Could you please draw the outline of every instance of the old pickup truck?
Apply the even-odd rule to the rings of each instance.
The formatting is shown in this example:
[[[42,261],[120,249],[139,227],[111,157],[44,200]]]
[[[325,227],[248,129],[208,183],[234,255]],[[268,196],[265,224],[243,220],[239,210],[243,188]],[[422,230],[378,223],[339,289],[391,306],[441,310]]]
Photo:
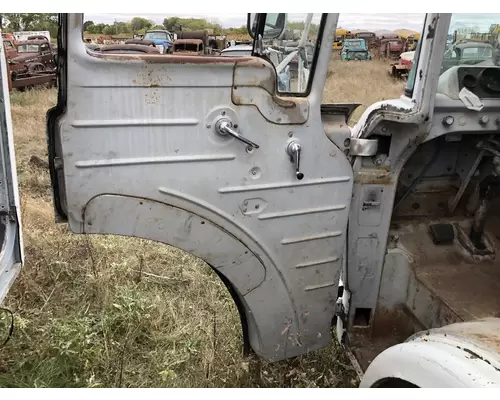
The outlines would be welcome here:
[[[44,71],[50,71],[55,70],[57,52],[48,40],[38,39],[31,40],[19,41],[17,48],[17,55],[9,59],[10,69],[15,75]]]

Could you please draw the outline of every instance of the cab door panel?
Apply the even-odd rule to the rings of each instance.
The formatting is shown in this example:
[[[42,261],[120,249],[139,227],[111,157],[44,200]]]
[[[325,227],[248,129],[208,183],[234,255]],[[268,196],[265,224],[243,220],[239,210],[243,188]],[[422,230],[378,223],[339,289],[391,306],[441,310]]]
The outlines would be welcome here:
[[[24,255],[21,230],[20,203],[18,188],[12,124],[11,116],[7,62],[2,41],[0,41],[0,129],[1,136],[0,143],[0,304],[3,302],[10,288],[15,281],[21,269]]]
[[[320,114],[320,96],[315,93],[303,98],[281,98],[270,92],[270,79],[277,79],[272,65],[257,58],[103,55],[98,57],[87,52],[81,39],[81,15],[70,14],[68,32],[66,82],[64,112],[57,121],[48,122],[54,128],[48,135],[56,136],[62,147],[53,154],[62,160],[63,189],[58,193],[67,205],[67,220],[72,231],[79,233],[110,233],[148,238],[176,246],[203,259],[229,279],[245,308],[250,342],[257,354],[269,360],[278,360],[326,346],[330,340],[330,328],[335,309],[339,273],[341,268],[352,185],[352,169],[344,154],[325,137]],[[261,146],[250,151],[245,144],[232,137],[219,135],[215,130],[217,118],[229,118],[242,135]],[[300,168],[305,177],[299,181],[285,148],[290,140],[298,140],[302,148]],[[236,95],[242,86],[246,96]]]

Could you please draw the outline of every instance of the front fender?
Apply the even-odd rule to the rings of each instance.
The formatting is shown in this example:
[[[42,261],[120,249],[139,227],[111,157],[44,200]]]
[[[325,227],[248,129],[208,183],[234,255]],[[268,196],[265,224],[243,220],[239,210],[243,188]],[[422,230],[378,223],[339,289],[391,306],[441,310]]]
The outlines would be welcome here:
[[[469,341],[444,335],[426,334],[421,333],[418,337],[410,338],[407,342],[392,346],[377,356],[368,367],[360,383],[361,388],[377,387],[386,380],[398,379],[408,382],[421,388],[456,388],[460,387],[469,388],[500,387],[500,370],[494,361],[488,357],[484,351]]]

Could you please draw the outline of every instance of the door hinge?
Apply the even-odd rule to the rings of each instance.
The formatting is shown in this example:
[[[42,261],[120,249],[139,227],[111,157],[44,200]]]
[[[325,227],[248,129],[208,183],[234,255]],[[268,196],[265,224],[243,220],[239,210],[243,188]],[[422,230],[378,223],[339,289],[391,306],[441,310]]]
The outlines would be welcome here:
[[[349,156],[376,156],[378,149],[378,139],[371,139],[351,138],[350,141]]]

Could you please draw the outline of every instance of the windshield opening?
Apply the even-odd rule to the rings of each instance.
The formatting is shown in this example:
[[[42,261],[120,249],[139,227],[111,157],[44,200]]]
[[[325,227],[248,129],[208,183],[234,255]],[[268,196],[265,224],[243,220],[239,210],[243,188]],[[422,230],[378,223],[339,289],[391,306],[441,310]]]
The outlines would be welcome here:
[[[500,14],[474,13],[467,14],[457,13],[453,13],[451,19],[447,36],[447,41],[440,72],[440,76],[451,68],[463,65],[500,66]],[[417,41],[417,49],[414,59],[415,60],[410,71],[405,91],[405,95],[409,97],[413,95],[418,60],[421,46],[421,41]]]
[[[149,32],[145,34],[144,39],[155,40],[168,40],[170,39],[167,33],[165,32]]]
[[[21,53],[38,53],[39,51],[39,45],[31,44],[20,44],[18,47],[18,52]]]
[[[349,47],[361,47],[362,45],[362,41],[349,41],[351,42],[346,42],[346,45]]]

